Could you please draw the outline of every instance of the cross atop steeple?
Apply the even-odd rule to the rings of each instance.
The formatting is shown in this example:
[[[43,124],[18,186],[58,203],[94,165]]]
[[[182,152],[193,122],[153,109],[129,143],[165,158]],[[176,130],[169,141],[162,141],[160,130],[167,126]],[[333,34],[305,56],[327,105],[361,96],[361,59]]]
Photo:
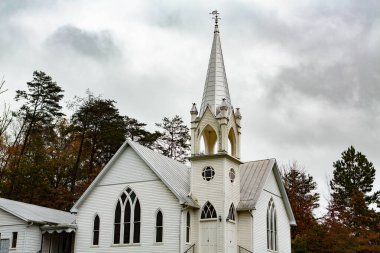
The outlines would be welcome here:
[[[214,10],[216,11],[211,12],[215,21],[215,26],[214,35],[211,52],[209,61],[207,74],[204,89],[200,111],[200,115],[203,115],[207,107],[210,106],[212,111],[216,116],[220,112],[219,108],[221,105],[224,98],[227,107],[229,112],[230,112],[232,108],[228,86],[223,57],[220,39],[220,35],[218,27],[219,15],[218,11]]]
[[[210,14],[214,16],[213,18],[215,21],[215,28],[214,32],[219,32],[218,27],[218,21],[220,20],[219,16],[219,12],[216,10],[214,10],[214,11],[210,13]]]

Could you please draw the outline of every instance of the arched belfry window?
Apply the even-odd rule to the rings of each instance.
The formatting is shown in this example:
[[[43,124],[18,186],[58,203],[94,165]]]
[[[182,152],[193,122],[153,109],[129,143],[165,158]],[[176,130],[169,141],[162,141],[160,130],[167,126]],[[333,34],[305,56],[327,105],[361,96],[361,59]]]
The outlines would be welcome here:
[[[94,219],[93,226],[93,245],[99,245],[99,241],[100,225],[100,219],[98,215],[96,215]]]
[[[233,128],[231,127],[229,132],[228,135],[228,153],[232,156],[236,157],[236,138],[235,133]]]
[[[132,189],[128,187],[123,191],[118,200],[115,211],[114,228],[114,244],[121,244],[140,243],[140,231],[141,213],[141,209],[139,200],[136,194]]]
[[[215,219],[217,218],[217,214],[215,209],[213,205],[208,201],[207,201],[203,207],[202,209],[201,218],[202,220],[207,219]]]
[[[162,210],[158,210],[158,212],[156,214],[156,240],[155,238],[156,243],[160,243],[163,242],[163,215],[161,211]]]
[[[271,198],[268,205],[267,212],[267,249],[270,250],[277,251],[278,247],[278,243],[277,242],[278,238],[277,233],[277,222],[276,211],[274,203],[272,198]]]
[[[204,153],[207,155],[214,154],[216,153],[217,139],[218,137],[214,128],[209,125],[207,125],[203,130],[201,135],[200,142],[203,141],[203,143],[199,143],[200,147],[200,149],[202,149],[204,144]]]
[[[227,220],[231,221],[235,221],[235,208],[233,202],[230,207],[229,212],[227,218]]]

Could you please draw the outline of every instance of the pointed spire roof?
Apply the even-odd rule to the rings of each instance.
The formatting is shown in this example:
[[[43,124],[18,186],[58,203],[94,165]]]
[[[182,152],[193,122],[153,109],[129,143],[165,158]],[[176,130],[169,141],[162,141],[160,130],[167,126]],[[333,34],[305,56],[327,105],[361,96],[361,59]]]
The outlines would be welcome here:
[[[209,104],[214,114],[217,115],[219,111],[219,107],[225,98],[225,102],[229,109],[232,108],[228,86],[225,69],[220,39],[218,24],[219,16],[217,10],[210,13],[214,15],[215,23],[214,35],[208,68],[206,79],[200,111],[201,116],[206,109]]]

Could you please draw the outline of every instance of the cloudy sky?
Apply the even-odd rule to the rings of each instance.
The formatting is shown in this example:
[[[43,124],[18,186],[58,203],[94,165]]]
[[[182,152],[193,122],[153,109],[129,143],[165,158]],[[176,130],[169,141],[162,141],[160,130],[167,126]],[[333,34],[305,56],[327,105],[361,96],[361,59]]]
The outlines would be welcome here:
[[[242,143],[242,159],[246,161],[275,157],[281,165],[296,160],[315,178],[322,194],[322,203],[328,196],[327,181],[332,175],[332,163],[340,158],[340,154],[351,145],[365,154],[378,170],[375,188],[380,190],[380,0],[359,1],[353,0],[295,0],[291,1],[261,0],[216,1],[186,0],[167,1],[119,0],[106,1],[84,0],[1,0],[0,8],[0,76],[4,76],[8,90],[0,99],[12,102],[16,90],[25,88],[26,82],[31,80],[33,70],[43,70],[65,89],[65,101],[71,100],[75,95],[83,96],[87,89],[106,98],[114,99],[123,114],[134,117],[154,128],[154,123],[166,116],[181,115],[189,124],[191,103],[200,104],[207,68],[213,33],[213,21],[208,13],[217,8],[221,14],[220,31],[228,81],[233,105],[240,108],[243,116]]]

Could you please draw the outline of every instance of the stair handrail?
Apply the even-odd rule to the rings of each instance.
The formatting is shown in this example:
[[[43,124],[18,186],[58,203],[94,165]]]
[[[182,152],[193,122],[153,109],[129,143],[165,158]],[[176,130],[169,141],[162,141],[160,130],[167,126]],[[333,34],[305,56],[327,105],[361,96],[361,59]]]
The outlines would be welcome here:
[[[242,249],[248,252],[249,253],[253,253],[253,252],[243,247],[238,245],[239,249],[239,253],[241,252],[240,249]]]
[[[194,243],[183,253],[188,253],[190,249],[194,248],[193,249],[193,253],[194,251],[195,243]]]

